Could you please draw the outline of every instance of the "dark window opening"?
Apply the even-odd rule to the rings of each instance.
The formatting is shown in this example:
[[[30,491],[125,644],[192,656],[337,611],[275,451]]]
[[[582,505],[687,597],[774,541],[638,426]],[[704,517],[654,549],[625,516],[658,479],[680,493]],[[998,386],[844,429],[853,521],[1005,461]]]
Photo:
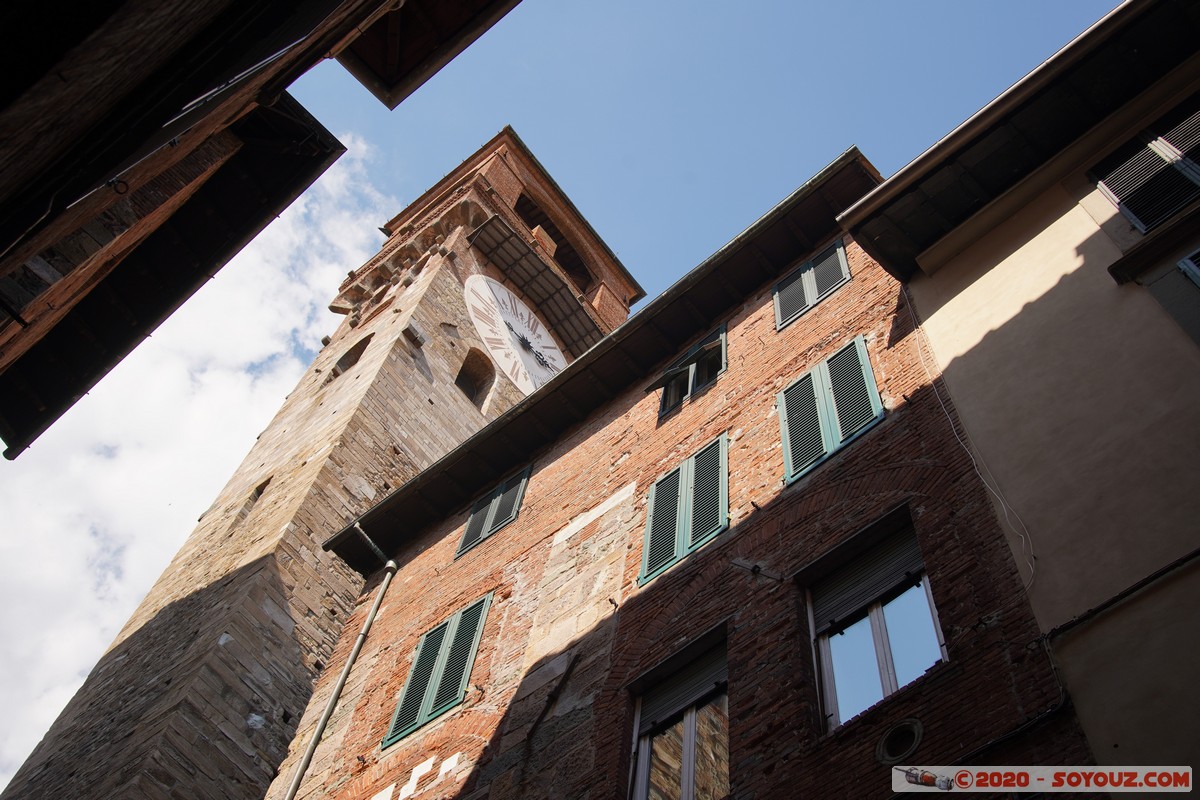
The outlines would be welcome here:
[[[330,375],[326,378],[325,383],[330,382],[357,364],[363,354],[367,348],[374,334],[369,334],[354,345],[341,356],[331,370]]]
[[[483,405],[494,382],[495,372],[492,363],[483,353],[476,349],[471,349],[466,356],[454,383],[476,407],[482,409]]]
[[[525,194],[520,194],[514,210],[531,230],[539,225],[553,239],[557,248],[553,258],[565,271],[581,292],[586,292],[593,284],[593,279],[574,246],[555,224],[537,204]]]

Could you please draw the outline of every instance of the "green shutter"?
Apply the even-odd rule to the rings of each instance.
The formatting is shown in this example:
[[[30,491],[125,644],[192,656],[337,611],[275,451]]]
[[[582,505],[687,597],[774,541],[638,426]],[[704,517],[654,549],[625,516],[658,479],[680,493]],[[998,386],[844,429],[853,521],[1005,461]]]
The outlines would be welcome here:
[[[864,341],[860,336],[826,361],[829,386],[838,425],[838,443],[844,442],[878,416],[882,409],[869,364]]]
[[[488,528],[488,536],[516,518],[523,496],[529,474],[528,469],[520,474],[509,479],[507,483],[503,485],[495,504],[495,513]]]
[[[805,270],[803,266],[789,275],[775,287],[774,294],[777,328],[781,328],[798,317],[809,308],[808,292],[806,291]]]
[[[677,468],[656,482],[652,487],[648,507],[647,531],[644,552],[643,577],[651,576],[675,560],[676,554],[677,531],[679,527],[681,488],[681,468]]]
[[[412,667],[382,746],[387,747],[461,702],[464,696],[492,597],[490,593],[426,633],[418,644]]]
[[[814,258],[812,270],[817,301],[849,278],[849,270],[844,250],[840,241]]]
[[[690,517],[688,549],[692,549],[723,529],[727,521],[727,498],[726,439],[724,435],[708,445],[690,459]]]
[[[511,478],[475,503],[472,509],[461,541],[456,553],[456,557],[464,553],[517,517],[528,479],[530,470],[528,469]]]
[[[783,390],[777,397],[777,407],[779,412],[786,481],[793,480],[814,466],[883,416],[883,407],[871,369],[863,336],[859,336],[825,361],[818,364]]]
[[[385,746],[408,733],[424,721],[424,712],[425,700],[437,664],[450,622],[446,621],[425,634],[418,644],[416,655],[387,735],[384,741]]]
[[[643,551],[643,566],[639,581],[644,583],[725,529],[728,524],[728,440],[723,433],[718,439],[707,445],[681,465],[657,481],[651,489],[649,497],[646,534]]]
[[[815,375],[819,373],[815,370],[806,374],[782,391],[778,397],[778,403],[785,463],[785,473],[788,478],[796,475],[825,456],[828,451],[821,425],[821,409],[818,401]]]
[[[453,630],[448,639],[447,657],[444,661],[433,697],[430,715],[435,715],[460,702],[463,698],[482,629],[482,625],[491,595],[484,597],[459,613],[454,620]]]
[[[476,503],[471,512],[466,526],[463,538],[458,549],[458,554],[465,552],[480,542],[484,536],[490,511],[493,495],[489,495]]]
[[[842,243],[838,241],[801,265],[776,285],[773,291],[777,329],[782,329],[816,304],[824,297],[850,278],[848,264]]]

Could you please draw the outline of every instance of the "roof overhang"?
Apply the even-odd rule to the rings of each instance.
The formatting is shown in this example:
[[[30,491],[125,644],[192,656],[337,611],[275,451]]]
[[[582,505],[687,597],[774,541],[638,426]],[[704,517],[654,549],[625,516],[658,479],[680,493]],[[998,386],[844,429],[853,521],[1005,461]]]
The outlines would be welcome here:
[[[0,435],[8,446],[3,455],[10,460],[20,453],[278,215],[346,150],[339,141],[286,93],[271,107],[259,106],[229,128],[244,142],[240,150],[213,174],[168,220],[131,250],[60,322],[0,375]]]
[[[468,236],[470,242],[502,270],[524,295],[536,303],[545,320],[558,335],[571,355],[576,358],[598,342],[604,336],[600,326],[588,313],[583,304],[575,297],[570,284],[553,268],[548,264],[499,216],[493,216]]]
[[[909,280],[920,268],[931,272],[947,255],[932,252],[967,222],[991,209],[1000,209],[1001,200],[1110,115],[1196,55],[1195,31],[1200,28],[1200,6],[1188,0],[1132,0],[1107,15],[1044,63],[839,216],[839,222],[871,256],[899,280]]]
[[[393,553],[425,528],[453,514],[514,469],[524,465],[597,410],[631,389],[655,380],[664,363],[678,356],[683,348],[744,302],[744,298],[779,278],[790,267],[841,233],[834,219],[837,213],[880,182],[879,174],[856,148],[852,148],[559,373],[556,377],[386,497],[324,544],[364,576],[380,568],[379,560],[354,527],[359,524],[384,552]],[[631,393],[628,402],[637,402],[643,392]]]
[[[391,110],[517,5],[520,0],[402,0],[375,19],[338,53],[336,60]]]

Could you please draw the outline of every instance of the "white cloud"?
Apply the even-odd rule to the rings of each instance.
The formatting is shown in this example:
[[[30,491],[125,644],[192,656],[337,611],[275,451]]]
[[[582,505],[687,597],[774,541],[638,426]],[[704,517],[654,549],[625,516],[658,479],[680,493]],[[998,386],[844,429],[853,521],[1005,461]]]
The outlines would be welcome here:
[[[342,278],[376,251],[381,240],[375,228],[401,207],[370,183],[367,166],[373,154],[358,136],[342,136],[350,151],[178,312],[13,463],[0,464],[0,500],[5,526],[0,533],[0,630],[6,643],[0,656],[0,788],[7,784],[188,534],[302,374],[322,335],[332,331],[339,320],[325,309]]]

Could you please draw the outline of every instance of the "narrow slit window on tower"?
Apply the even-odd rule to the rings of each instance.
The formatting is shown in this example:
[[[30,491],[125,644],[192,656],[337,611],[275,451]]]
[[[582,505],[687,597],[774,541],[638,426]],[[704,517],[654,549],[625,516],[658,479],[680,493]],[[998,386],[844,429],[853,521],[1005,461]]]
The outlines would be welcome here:
[[[369,334],[356,343],[341,356],[332,368],[328,377],[326,378],[325,383],[328,383],[347,371],[357,363],[369,345],[374,334]]]
[[[269,477],[257,486],[249,495],[236,515],[233,528],[240,525],[246,520],[252,509],[263,494],[271,481],[271,477]]]
[[[478,350],[473,348],[467,354],[455,380],[455,384],[476,407],[482,409],[495,380],[495,371],[492,363],[488,357]]]

